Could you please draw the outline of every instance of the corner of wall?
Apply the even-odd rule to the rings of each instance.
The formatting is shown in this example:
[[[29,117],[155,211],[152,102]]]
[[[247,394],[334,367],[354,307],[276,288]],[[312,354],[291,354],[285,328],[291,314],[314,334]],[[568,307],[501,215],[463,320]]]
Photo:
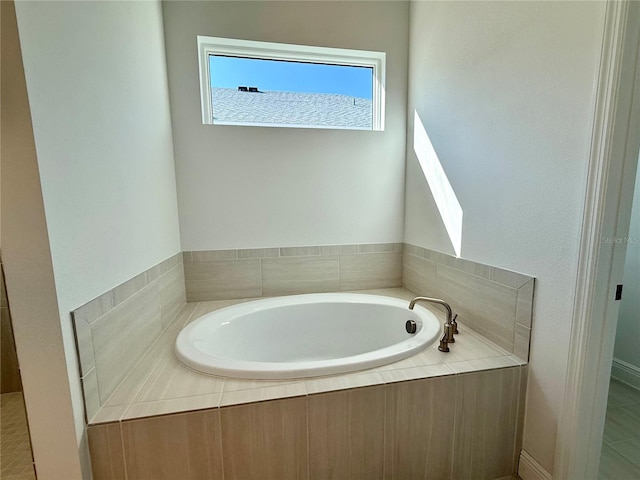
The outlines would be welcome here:
[[[1,2],[2,97],[1,128],[3,134],[1,146],[2,166],[2,246],[8,296],[11,304],[15,339],[20,365],[34,458],[40,478],[81,478],[81,471],[71,394],[51,256],[28,96],[15,5],[12,1]]]
[[[518,466],[518,476],[524,480],[553,480],[552,475],[543,468],[527,451],[523,449],[520,454],[520,458]]]

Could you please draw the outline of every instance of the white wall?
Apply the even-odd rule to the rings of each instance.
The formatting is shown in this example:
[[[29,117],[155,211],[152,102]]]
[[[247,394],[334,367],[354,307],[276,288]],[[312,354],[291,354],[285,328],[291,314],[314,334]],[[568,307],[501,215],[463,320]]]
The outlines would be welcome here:
[[[163,2],[182,242],[183,250],[193,250],[402,241],[403,231],[405,130],[408,6],[407,2],[174,2]],[[383,51],[387,53],[386,132],[201,125],[201,118],[196,39],[197,34],[264,41]]]
[[[21,369],[21,376],[31,436],[31,444],[37,467],[38,479],[60,478],[77,479],[82,475],[71,400],[53,272],[40,185],[37,161],[15,14],[14,2],[8,1],[0,2],[1,16],[1,125],[2,136],[0,156],[2,160],[2,251],[6,282],[12,312],[12,323]]]
[[[626,255],[625,259],[623,296],[620,302],[614,354],[614,358],[627,363],[635,367],[640,371],[640,161],[637,171]]]
[[[412,2],[411,10],[405,242],[453,254],[453,250],[413,150],[413,113],[417,110],[463,210],[462,257],[537,276],[532,335],[530,371],[523,448],[550,472],[553,468],[557,420],[563,397],[589,148],[605,8],[604,2]]]
[[[177,205],[161,8],[158,2],[36,2],[19,1],[16,7],[50,246],[60,319],[78,438],[83,434],[82,404],[72,329],[69,312],[122,282],[180,251]],[[38,393],[46,398],[47,390]]]

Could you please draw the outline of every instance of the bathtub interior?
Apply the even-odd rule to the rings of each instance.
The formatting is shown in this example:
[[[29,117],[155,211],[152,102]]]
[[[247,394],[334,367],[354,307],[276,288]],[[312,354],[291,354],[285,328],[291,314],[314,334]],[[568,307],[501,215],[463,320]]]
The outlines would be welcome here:
[[[440,322],[430,311],[421,306],[409,311],[407,302],[391,297],[343,293],[288,296],[259,300],[228,307],[202,316],[183,328],[176,340],[175,348],[178,359],[188,367],[203,373],[221,376],[260,379],[293,379],[356,371],[390,363],[410,356],[432,344],[439,336]],[[414,320],[418,328],[414,334],[407,333],[405,326],[406,320]]]
[[[271,362],[306,361],[346,357],[356,343],[361,353],[374,351],[413,337],[405,331],[405,322],[410,319],[418,320],[417,315],[407,312],[404,316],[395,308],[388,306],[376,306],[369,304],[354,304],[340,305],[318,302],[311,308],[307,305],[296,304],[285,307],[288,311],[287,317],[283,317],[277,307],[265,309],[258,315],[246,315],[241,318],[234,318],[217,328],[213,336],[197,341],[199,350],[209,355],[233,359]],[[331,313],[337,309],[348,318],[349,325],[345,328],[344,321]],[[280,342],[268,342],[263,339],[280,338]],[[281,347],[282,343],[288,345],[285,352]],[[298,321],[291,321],[290,317],[296,317]],[[389,329],[389,324],[395,325]]]
[[[280,297],[276,305],[269,305],[269,301],[259,300],[245,304],[225,308],[197,319],[184,329],[197,345],[198,350],[211,356],[233,359],[271,362],[304,361],[339,358],[375,351],[420,336],[425,323],[431,322],[437,326],[437,319],[425,308],[408,309],[406,302],[399,302],[394,298],[345,294],[332,294],[326,298],[339,300],[324,300],[322,294]],[[409,320],[415,321],[418,329],[415,335],[406,332],[405,323]]]

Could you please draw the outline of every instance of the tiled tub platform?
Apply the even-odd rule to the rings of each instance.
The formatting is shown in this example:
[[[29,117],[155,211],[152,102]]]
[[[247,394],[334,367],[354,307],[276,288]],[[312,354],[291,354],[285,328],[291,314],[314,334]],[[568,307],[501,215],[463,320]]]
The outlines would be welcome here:
[[[380,367],[354,373],[298,380],[256,381],[216,377],[197,373],[180,364],[172,351],[175,337],[184,325],[206,313],[244,300],[188,303],[117,388],[89,420],[88,434],[95,479],[223,479],[227,480],[370,479],[499,479],[514,474],[519,453],[527,369],[525,362],[462,324],[449,354],[437,351],[437,342],[411,358]],[[401,288],[363,291],[411,300],[413,293]],[[436,306],[431,309],[442,321],[443,316]]]

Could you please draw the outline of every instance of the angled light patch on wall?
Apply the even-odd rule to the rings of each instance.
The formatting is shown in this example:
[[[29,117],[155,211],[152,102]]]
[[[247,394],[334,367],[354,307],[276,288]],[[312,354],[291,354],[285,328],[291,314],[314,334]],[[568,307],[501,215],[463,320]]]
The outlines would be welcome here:
[[[457,256],[461,254],[463,212],[460,204],[442,166],[418,113],[414,110],[414,150],[424,175],[430,188],[451,243]]]

